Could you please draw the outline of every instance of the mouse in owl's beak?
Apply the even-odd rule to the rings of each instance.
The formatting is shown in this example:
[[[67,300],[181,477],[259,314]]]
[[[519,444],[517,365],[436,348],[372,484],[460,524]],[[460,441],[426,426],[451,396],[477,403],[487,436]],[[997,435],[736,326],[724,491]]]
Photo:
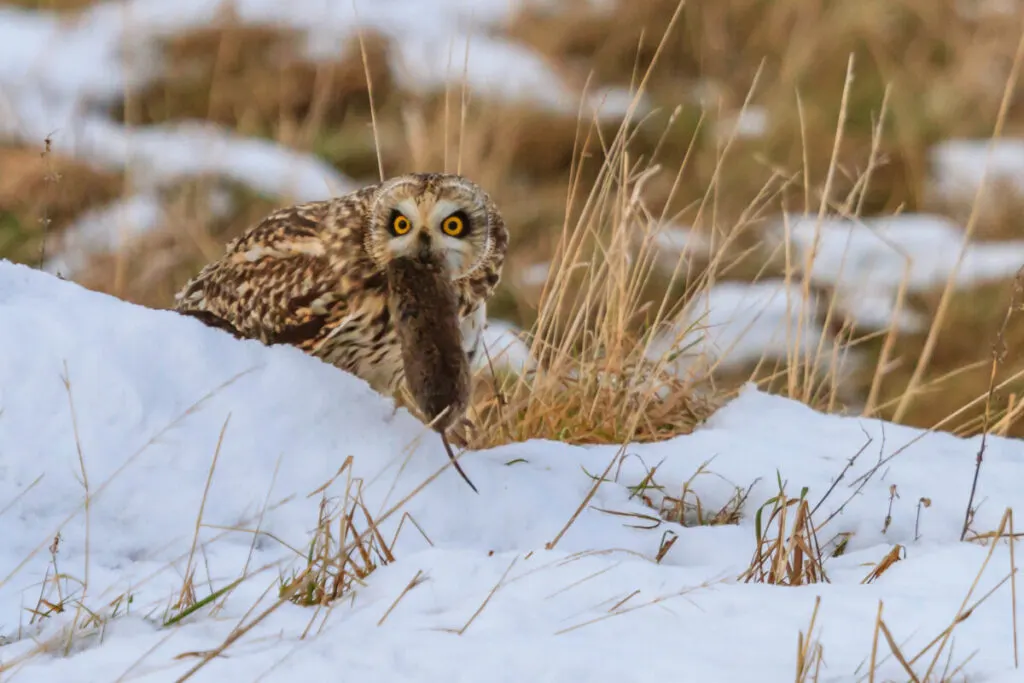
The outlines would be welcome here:
[[[399,339],[406,385],[418,408],[432,428],[440,434],[448,455],[456,469],[474,492],[479,492],[459,465],[446,435],[447,430],[463,418],[470,401],[471,376],[468,358],[463,346],[459,323],[457,297],[451,282],[448,264],[445,257],[432,249],[430,236],[421,232],[417,248],[408,255],[394,258],[386,267],[389,289],[389,307]]]

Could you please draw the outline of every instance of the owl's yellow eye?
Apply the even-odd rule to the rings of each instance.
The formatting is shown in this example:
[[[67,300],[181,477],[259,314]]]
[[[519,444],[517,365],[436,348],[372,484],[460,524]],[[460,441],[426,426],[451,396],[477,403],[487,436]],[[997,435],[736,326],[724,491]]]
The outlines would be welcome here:
[[[411,229],[412,225],[410,220],[405,216],[397,212],[392,216],[391,223],[391,228],[394,234],[399,236],[407,234]]]
[[[442,229],[445,234],[449,236],[456,237],[462,236],[466,227],[466,223],[464,218],[461,213],[457,213],[450,216],[445,219],[442,224]]]

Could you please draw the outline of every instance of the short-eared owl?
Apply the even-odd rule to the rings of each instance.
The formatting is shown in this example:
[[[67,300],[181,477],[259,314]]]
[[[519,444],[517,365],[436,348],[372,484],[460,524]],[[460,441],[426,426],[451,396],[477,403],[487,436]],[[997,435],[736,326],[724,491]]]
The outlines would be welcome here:
[[[364,379],[381,394],[396,396],[403,383],[426,418],[442,433],[463,415],[469,396],[468,366],[480,351],[481,335],[486,319],[486,303],[500,279],[509,237],[499,211],[487,193],[466,178],[451,174],[423,173],[397,177],[330,200],[307,203],[275,211],[227,246],[224,256],[203,268],[176,297],[176,310],[244,338],[258,339],[264,344],[289,344]]]

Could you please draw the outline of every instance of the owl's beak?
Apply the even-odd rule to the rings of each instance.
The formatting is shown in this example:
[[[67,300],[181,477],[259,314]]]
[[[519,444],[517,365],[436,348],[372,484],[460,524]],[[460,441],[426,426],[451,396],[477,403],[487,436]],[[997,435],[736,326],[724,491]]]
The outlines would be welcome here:
[[[422,231],[419,233],[418,240],[419,245],[418,254],[419,258],[424,261],[430,260],[432,257],[432,240],[430,235],[426,231]]]

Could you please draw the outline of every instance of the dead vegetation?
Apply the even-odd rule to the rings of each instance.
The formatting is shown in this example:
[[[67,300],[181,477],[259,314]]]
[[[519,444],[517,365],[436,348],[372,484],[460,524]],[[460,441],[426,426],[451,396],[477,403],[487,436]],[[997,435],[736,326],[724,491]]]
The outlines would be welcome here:
[[[0,145],[0,257],[36,265],[45,254],[45,240],[59,238],[60,232],[84,212],[112,201],[124,192],[122,174],[96,168],[81,161],[70,158],[51,148],[46,141],[40,140],[38,147]]]
[[[778,494],[766,502],[755,514],[756,550],[749,568],[738,578],[743,581],[788,586],[795,586],[825,582],[829,581],[823,565],[822,551],[817,539],[816,529],[812,521],[810,504],[803,495],[797,498],[789,498],[781,489]],[[768,513],[764,519],[766,509]]]
[[[313,63],[302,55],[302,34],[272,26],[241,25],[236,18],[226,13],[216,25],[166,39],[161,48],[162,66],[159,75],[138,92],[131,93],[111,112],[114,119],[140,125],[192,119],[208,120],[233,129],[244,135],[271,138],[300,149],[323,153],[334,147],[336,160],[345,159],[345,171],[364,176],[377,163],[357,168],[352,143],[366,145],[365,131],[351,120],[369,112],[367,78],[359,42],[353,41],[343,48],[336,61]],[[369,34],[362,39],[376,104],[386,105],[393,92],[387,61],[387,44],[383,39]],[[371,143],[362,156],[374,155]]]
[[[161,192],[161,226],[132,240],[116,251],[96,253],[76,275],[73,280],[88,288],[109,293],[131,302],[156,308],[167,307],[182,284],[205,264],[221,255],[225,243],[283,204],[281,200],[263,196],[242,185],[225,179],[202,177],[176,183]],[[225,200],[233,209],[225,213],[218,210],[219,200]]]
[[[72,13],[92,6],[96,4],[97,0],[3,0],[0,5],[11,5],[18,8],[29,10],[37,10]]]
[[[395,560],[391,547],[395,544],[385,540],[363,500],[361,490],[362,482],[351,478],[351,456],[343,466],[340,474],[348,472],[348,480],[341,500],[332,502],[325,497],[321,500],[317,524],[303,567],[288,577],[281,580],[280,595],[301,606],[326,607],[336,600],[349,594],[379,566],[387,565]]]

